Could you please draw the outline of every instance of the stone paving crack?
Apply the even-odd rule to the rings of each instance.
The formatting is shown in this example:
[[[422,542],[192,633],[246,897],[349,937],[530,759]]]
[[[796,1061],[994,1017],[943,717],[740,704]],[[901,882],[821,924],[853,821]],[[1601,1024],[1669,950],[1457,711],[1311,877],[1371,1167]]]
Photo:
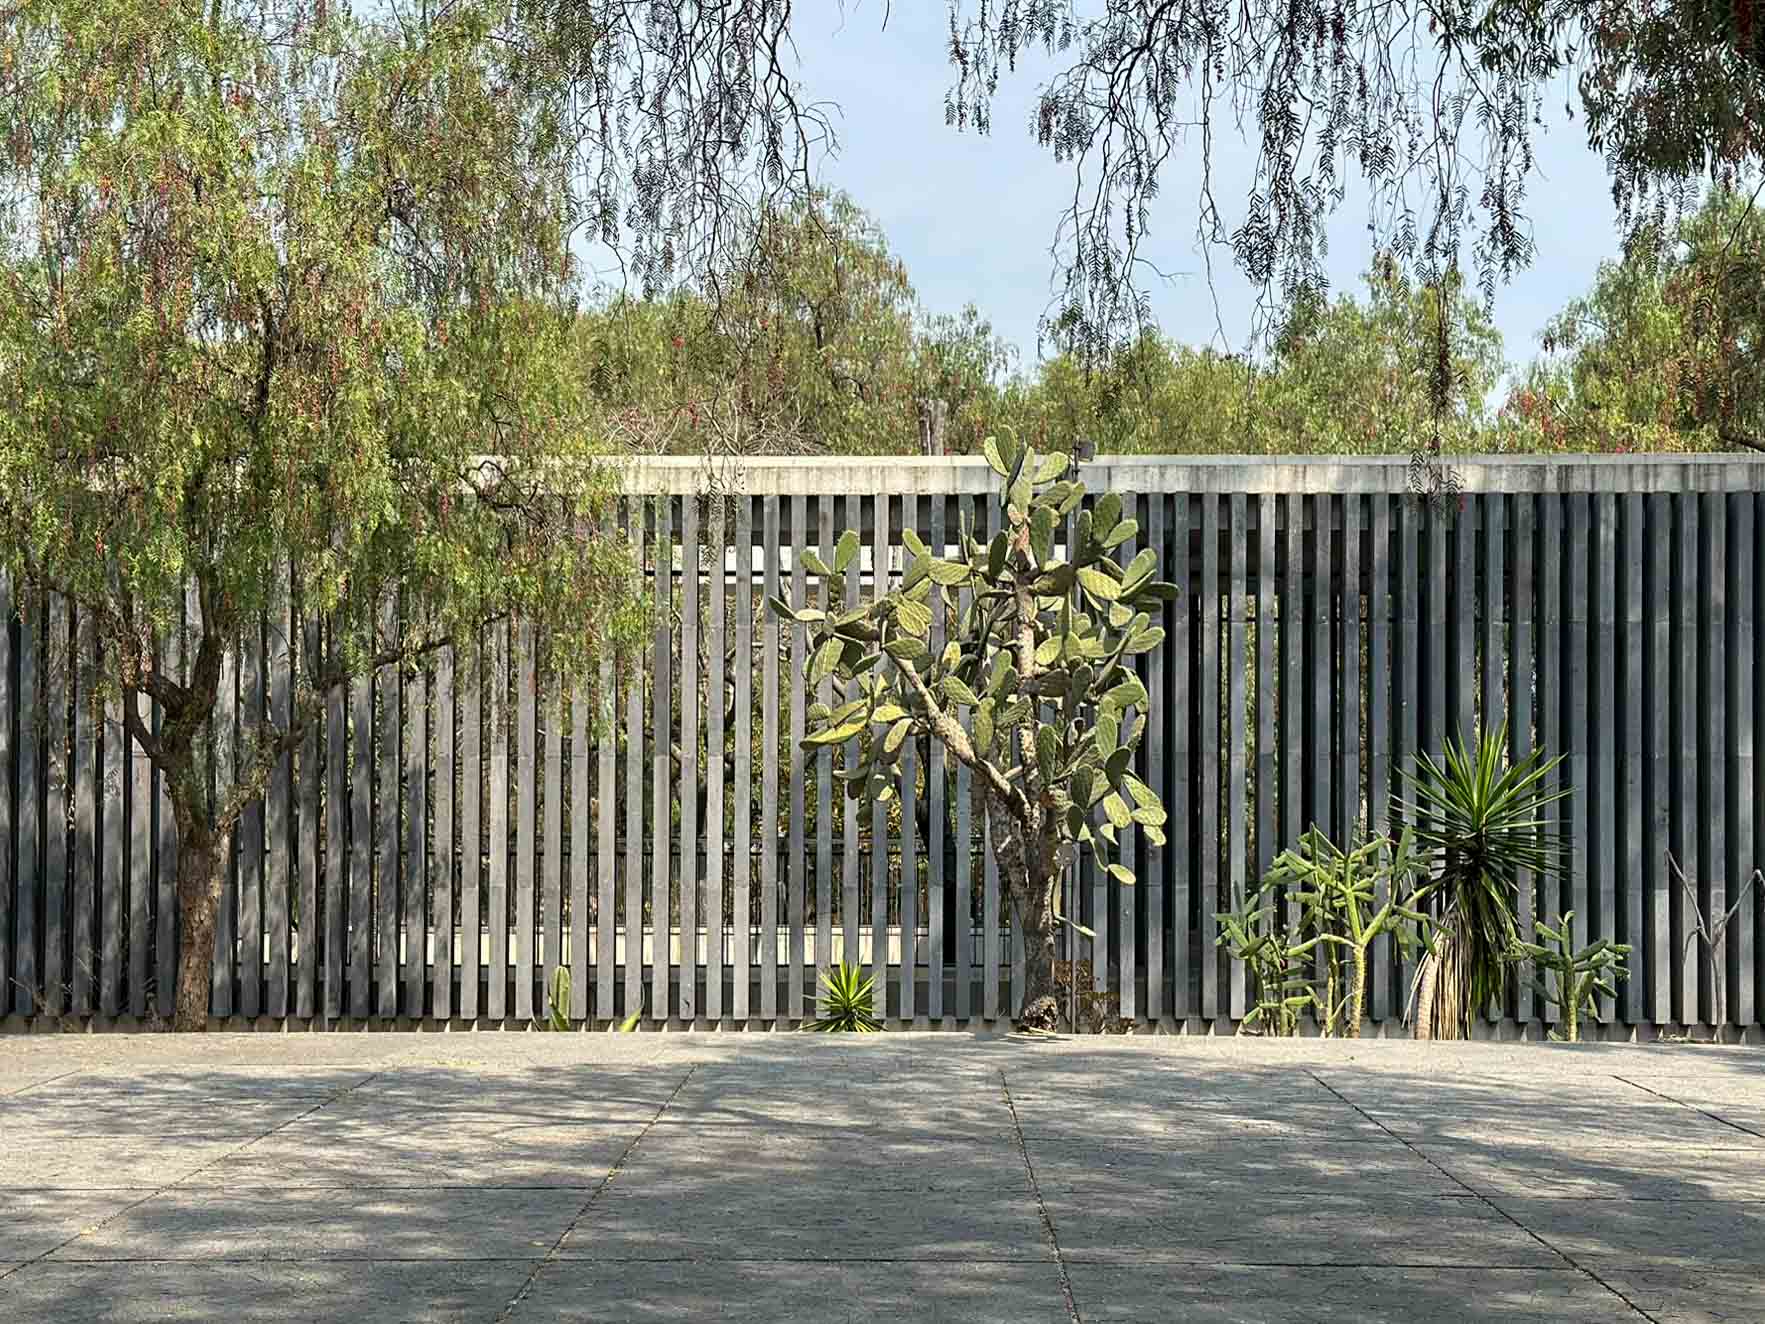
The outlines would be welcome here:
[[[1408,1139],[1394,1131],[1338,1090],[1315,1071],[1307,1071],[1318,1084],[1359,1115],[1459,1186],[1503,1219],[1625,1304],[1635,1314],[1656,1324],[1660,1322],[1594,1271],[1517,1219],[1485,1193],[1477,1189],[1431,1157]]]
[[[30,1082],[17,1088],[0,1092],[0,1097],[10,1098],[51,1083],[79,1073],[84,1068],[72,1068],[72,1069],[44,1079]]]
[[[1000,1068],[998,1073],[1005,1102],[1011,1115],[1016,1144],[1025,1165],[1045,1237],[1055,1257],[1064,1302],[1071,1324],[1082,1324],[1082,1317],[1078,1309],[1066,1260],[1059,1243],[1057,1230],[1044,1200],[1027,1148],[1027,1143],[1004,1069]]]
[[[544,1268],[555,1262],[564,1243],[626,1164],[630,1158],[697,1072],[700,1064],[693,1064],[639,1132],[624,1149],[542,1258],[538,1260],[518,1290],[495,1319],[494,1324],[506,1324],[529,1294]]]
[[[80,1239],[107,1226],[128,1213],[189,1181],[240,1153],[273,1134],[308,1118],[384,1074],[385,1068],[371,1072],[349,1085],[333,1091],[295,1116],[274,1124],[255,1136],[199,1165],[177,1178],[158,1187],[142,1197],[119,1208],[97,1221],[82,1228],[58,1244],[0,1274],[0,1282],[51,1257]]]
[[[1704,1109],[1613,1073],[1612,1078],[1655,1097],[1672,1103],[1698,1113],[1709,1119],[1756,1138],[1765,1139],[1765,1134]]]

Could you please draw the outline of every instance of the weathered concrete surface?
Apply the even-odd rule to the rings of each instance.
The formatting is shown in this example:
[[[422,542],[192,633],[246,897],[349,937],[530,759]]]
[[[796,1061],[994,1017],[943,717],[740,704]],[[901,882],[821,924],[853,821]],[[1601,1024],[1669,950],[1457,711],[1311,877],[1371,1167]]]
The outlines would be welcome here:
[[[1118,455],[1080,464],[1079,475],[1092,491],[1149,492],[1408,492],[1408,456],[1380,456],[1154,455]],[[1453,457],[1453,467],[1466,491],[1581,492],[1756,490],[1765,479],[1765,460],[1752,453],[1689,455],[1469,455]],[[744,490],[752,496],[818,494],[834,491],[996,494],[998,481],[982,457],[755,457],[742,460]],[[702,491],[706,460],[698,455],[637,458],[622,465],[627,491],[692,495]]]
[[[1765,1057],[1750,1049],[1021,1038],[514,1035],[70,1037],[0,1040],[0,1321],[475,1321],[1044,1321],[1761,1321],[1765,1305]]]

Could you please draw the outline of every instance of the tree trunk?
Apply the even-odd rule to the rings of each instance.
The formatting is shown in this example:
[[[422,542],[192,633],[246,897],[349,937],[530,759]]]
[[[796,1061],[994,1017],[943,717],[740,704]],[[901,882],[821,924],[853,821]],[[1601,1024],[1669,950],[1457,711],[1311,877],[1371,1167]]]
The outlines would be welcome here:
[[[1026,870],[1022,890],[1014,890],[1013,901],[1016,922],[1023,937],[1025,983],[1021,1009],[1016,1018],[1019,1027],[1050,1030],[1057,1029],[1063,1017],[1054,976],[1056,949],[1056,924],[1053,913],[1051,881],[1044,879],[1038,880],[1034,870]]]
[[[1423,957],[1416,976],[1416,994],[1413,1031],[1414,1037],[1419,1040],[1431,1040],[1434,1036],[1434,1004],[1438,981],[1438,965],[1433,953]]]
[[[193,813],[178,813],[179,832],[177,888],[180,912],[180,953],[172,1028],[177,1031],[204,1031],[208,1023],[213,965],[215,921],[222,890],[221,863],[226,837],[196,822]]]
[[[1462,916],[1455,912],[1448,916],[1436,937],[1433,951],[1422,960],[1423,997],[1418,1001],[1415,1037],[1421,1039],[1458,1040],[1468,1038],[1467,1012],[1469,1004],[1466,956],[1467,940]]]
[[[997,796],[986,790],[983,803],[992,836],[994,853],[1003,889],[1024,944],[1025,985],[1020,1009],[1013,1022],[1020,1028],[1053,1030],[1059,1027],[1061,1010],[1054,975],[1056,925],[1053,912],[1053,888],[1057,875],[1055,860],[1057,841],[1046,831],[1031,838],[1024,824],[1012,816]]]

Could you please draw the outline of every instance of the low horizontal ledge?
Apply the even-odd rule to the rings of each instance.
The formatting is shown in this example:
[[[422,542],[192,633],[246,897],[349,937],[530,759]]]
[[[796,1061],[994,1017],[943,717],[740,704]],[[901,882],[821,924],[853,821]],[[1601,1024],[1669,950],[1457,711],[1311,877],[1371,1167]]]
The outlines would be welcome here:
[[[667,456],[613,461],[629,493],[646,495],[797,496],[893,494],[910,495],[988,495],[996,491],[997,477],[980,457],[748,457]],[[1175,456],[1129,455],[1094,460],[1080,465],[1080,476],[1092,490],[1147,493],[1402,494],[1412,492],[1411,460],[1404,456]],[[1447,456],[1441,462],[1466,493],[1622,493],[1737,492],[1765,490],[1765,455],[1708,453],[1699,455]]]

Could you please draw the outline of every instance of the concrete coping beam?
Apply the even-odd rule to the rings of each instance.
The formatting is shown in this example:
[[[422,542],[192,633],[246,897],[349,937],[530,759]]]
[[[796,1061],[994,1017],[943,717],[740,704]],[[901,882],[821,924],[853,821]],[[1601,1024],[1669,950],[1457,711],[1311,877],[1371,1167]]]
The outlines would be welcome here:
[[[750,497],[843,494],[991,494],[997,480],[981,457],[748,457],[669,456],[619,461],[627,493],[647,495],[743,494]],[[1408,456],[1182,456],[1130,455],[1081,463],[1080,476],[1091,490],[1148,493],[1402,494],[1411,491]],[[1737,492],[1765,490],[1765,455],[1711,453],[1694,455],[1450,456],[1443,459],[1466,493],[1608,493]]]

